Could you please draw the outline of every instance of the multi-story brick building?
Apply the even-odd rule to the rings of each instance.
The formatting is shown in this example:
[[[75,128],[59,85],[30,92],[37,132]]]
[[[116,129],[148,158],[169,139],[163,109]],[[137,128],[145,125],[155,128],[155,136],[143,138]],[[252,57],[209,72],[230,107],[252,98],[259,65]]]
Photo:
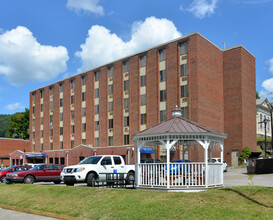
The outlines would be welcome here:
[[[88,145],[87,153],[82,153],[82,147],[76,148],[78,152],[70,156],[69,164],[79,162],[80,158],[95,154],[122,154],[128,162],[134,162],[134,144],[131,140],[132,135],[171,117],[171,110],[177,105],[181,107],[184,117],[228,134],[224,144],[224,158],[230,164],[236,165],[237,158],[244,146],[249,146],[254,152],[256,148],[256,110],[255,99],[256,95],[255,82],[255,57],[248,52],[243,46],[237,46],[223,50],[219,48],[198,33],[194,33],[177,39],[74,76],[30,92],[30,152],[45,152],[49,162],[53,162],[53,158],[63,158],[62,161],[66,163],[67,154],[79,145]],[[203,152],[190,152],[190,159],[194,161],[202,160]],[[157,154],[163,156],[164,152],[158,150]]]

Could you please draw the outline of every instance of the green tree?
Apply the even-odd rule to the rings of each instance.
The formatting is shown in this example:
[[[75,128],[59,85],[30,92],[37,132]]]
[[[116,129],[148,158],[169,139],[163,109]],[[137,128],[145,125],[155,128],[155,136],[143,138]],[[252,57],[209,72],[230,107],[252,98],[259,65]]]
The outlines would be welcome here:
[[[0,118],[0,137],[5,137],[8,131],[8,127],[11,121],[11,115],[4,115],[4,114],[2,115],[1,113]]]
[[[25,139],[29,139],[29,108],[28,110],[26,107],[25,112],[14,113],[16,114],[11,115],[11,121],[8,127],[8,132],[6,135],[6,137],[10,138]]]
[[[256,91],[256,99],[260,99],[259,93]]]
[[[251,153],[251,151],[249,147],[247,146],[245,146],[242,151],[240,157],[239,155],[239,160],[242,161],[244,161],[244,159],[248,159]]]

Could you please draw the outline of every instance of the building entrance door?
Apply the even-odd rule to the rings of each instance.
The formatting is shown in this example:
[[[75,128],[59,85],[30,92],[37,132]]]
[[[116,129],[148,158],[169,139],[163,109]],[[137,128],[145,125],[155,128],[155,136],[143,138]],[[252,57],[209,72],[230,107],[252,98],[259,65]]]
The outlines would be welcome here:
[[[235,150],[237,151],[232,151],[232,165],[231,163],[232,167],[237,167],[238,165],[239,151]]]

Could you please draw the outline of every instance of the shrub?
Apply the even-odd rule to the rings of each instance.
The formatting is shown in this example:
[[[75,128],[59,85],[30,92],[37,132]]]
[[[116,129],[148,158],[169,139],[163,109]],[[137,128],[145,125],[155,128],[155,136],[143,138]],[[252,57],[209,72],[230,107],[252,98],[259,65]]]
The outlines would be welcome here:
[[[242,151],[239,157],[240,162],[241,161],[245,161],[243,160],[248,159],[251,153],[251,151],[249,147],[247,146],[245,146]]]

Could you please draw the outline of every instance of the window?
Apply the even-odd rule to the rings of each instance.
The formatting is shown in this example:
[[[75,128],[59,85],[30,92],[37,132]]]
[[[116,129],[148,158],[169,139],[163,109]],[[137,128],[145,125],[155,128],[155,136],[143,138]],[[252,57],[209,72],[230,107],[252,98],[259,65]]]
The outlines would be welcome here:
[[[113,102],[108,102],[108,112],[112,112],[113,110]]]
[[[53,164],[53,158],[49,158],[49,163]]]
[[[127,61],[128,62],[124,62],[123,66],[124,70],[123,68],[124,72],[123,70],[124,73],[129,72],[129,62]]]
[[[71,140],[71,148],[74,148],[74,140]]]
[[[95,138],[95,147],[98,147],[99,145],[99,138]]]
[[[146,94],[142,94],[144,95],[141,95],[141,106],[146,105]]]
[[[160,102],[162,102],[166,101],[166,90],[160,90]]]
[[[186,97],[188,97],[188,85],[183,85],[185,86],[181,86],[181,98]]]
[[[85,85],[86,85],[86,76],[82,76],[82,86]]]
[[[60,107],[64,106],[63,105],[63,99],[60,99]]]
[[[109,146],[112,146],[113,144],[113,136],[109,136],[108,138],[108,142]]]
[[[166,110],[162,110],[161,112],[160,110],[160,122],[167,120],[166,119]]]
[[[51,141],[50,146],[50,150],[54,149],[53,148],[53,143]]]
[[[65,158],[64,157],[60,157],[60,164],[63,165],[65,164]]]
[[[41,130],[41,138],[43,138],[43,130]],[[33,137],[34,139],[34,136]]]
[[[51,127],[50,132],[50,137],[54,136],[53,135],[53,129]]]
[[[74,104],[74,96],[71,96],[71,104]]]
[[[101,161],[101,165],[112,165],[112,162],[111,157],[106,157]]]
[[[63,91],[63,83],[60,83],[59,85],[60,89],[60,93],[64,92]]]
[[[53,109],[53,101],[50,101],[50,109]]]
[[[41,100],[43,98],[44,92],[45,91],[41,90],[40,91]]]
[[[33,105],[33,115],[35,112],[35,107]]]
[[[86,117],[86,108],[82,108],[82,117]]]
[[[60,144],[60,149],[63,149],[63,141],[61,141]]]
[[[141,125],[145,125],[147,121],[147,114],[145,113],[146,114],[141,114]]]
[[[86,144],[86,139],[82,139],[82,144],[86,145],[84,144]]]
[[[181,43],[180,46],[180,55],[182,55],[187,54],[188,50],[188,46],[187,42],[183,42],[185,43]]]
[[[55,164],[59,164],[59,158],[55,158]]]
[[[50,123],[54,122],[53,121],[53,115],[50,115]]]
[[[98,131],[99,129],[99,121],[95,121],[95,131]]]
[[[99,81],[99,71],[97,71],[94,73],[95,77],[95,81]]]
[[[41,104],[41,112],[43,112],[43,104]]]
[[[129,125],[129,116],[125,116],[127,117],[124,117],[124,127],[128,127]]]
[[[86,92],[83,92],[82,95],[82,101],[86,101]]]
[[[115,165],[120,165],[122,163],[120,157],[113,156],[115,157],[113,157]]]
[[[124,91],[129,90],[129,80],[125,80],[127,81],[124,81]]]
[[[74,134],[74,125],[71,125],[71,134]]]
[[[113,85],[108,85],[108,95],[114,94],[113,93]]]
[[[95,98],[99,98],[99,88],[96,88],[95,91]]]
[[[60,115],[60,121],[63,121],[63,112],[61,112]]]
[[[60,127],[60,135],[63,135],[63,127]]]
[[[129,143],[129,135],[124,135],[124,145],[128,145]]]
[[[50,95],[53,95],[53,87],[50,87]]]
[[[166,70],[161,70],[160,73],[160,82],[166,81]]]
[[[32,93],[32,97],[34,103],[35,101],[35,93]]]
[[[41,125],[43,125],[43,117],[41,117]]]
[[[82,132],[86,132],[86,123],[83,123],[82,126]]]
[[[188,74],[188,64],[183,64],[180,66],[181,78],[183,76],[187,76]]]
[[[113,67],[109,67],[108,70],[108,77],[113,77]]]
[[[181,109],[182,117],[186,118],[187,120],[188,118],[188,107],[182,107]]]
[[[71,119],[74,119],[74,110],[71,110]]]
[[[129,98],[125,98],[124,101],[124,109],[128,109],[129,107]]]
[[[159,51],[159,58],[160,62],[166,60],[166,49],[163,49]]]
[[[73,79],[72,81],[71,79],[70,83],[71,89],[74,89],[75,84]]]
[[[109,120],[109,129],[113,129],[113,119],[109,119],[108,122]]]
[[[140,59],[140,67],[142,67],[146,66],[146,56],[141,56]]]
[[[99,105],[95,105],[95,114],[99,114]]]
[[[35,132],[33,132],[33,138],[35,138]]]
[[[146,75],[144,75],[140,77],[141,85],[141,87],[146,86]]]

